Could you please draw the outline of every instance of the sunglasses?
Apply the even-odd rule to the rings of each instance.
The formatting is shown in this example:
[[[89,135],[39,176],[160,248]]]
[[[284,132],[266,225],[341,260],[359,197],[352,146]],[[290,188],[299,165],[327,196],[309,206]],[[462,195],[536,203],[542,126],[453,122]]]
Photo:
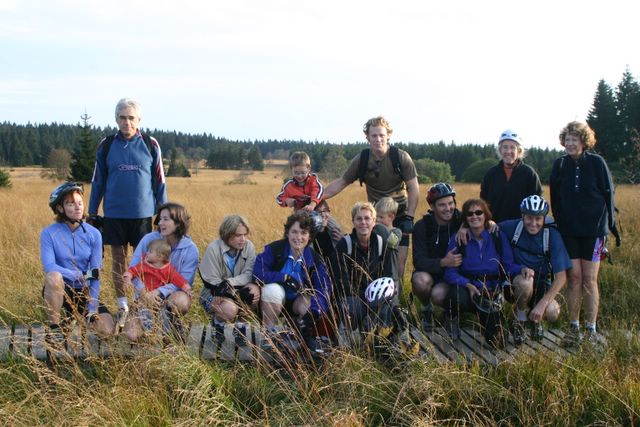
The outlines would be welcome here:
[[[480,216],[484,214],[483,210],[474,210],[476,211],[471,211],[467,212],[466,216],[469,217],[476,216]]]

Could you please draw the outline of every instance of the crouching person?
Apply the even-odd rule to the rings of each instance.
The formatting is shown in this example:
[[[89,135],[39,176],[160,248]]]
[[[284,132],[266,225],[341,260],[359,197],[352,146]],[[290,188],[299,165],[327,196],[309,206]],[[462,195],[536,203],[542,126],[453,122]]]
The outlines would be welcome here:
[[[205,252],[199,267],[199,271],[204,285],[200,295],[200,303],[208,314],[212,316],[212,324],[214,328],[216,341],[221,344],[224,340],[224,330],[226,323],[234,323],[233,334],[236,345],[241,346],[246,344],[247,327],[246,320],[256,311],[260,297],[260,287],[252,282],[256,255],[255,246],[248,238],[250,227],[248,221],[240,215],[229,215],[224,218],[219,228],[219,238],[210,243]],[[240,313],[244,318],[242,322],[236,322]]]
[[[418,346],[410,338],[406,322],[397,322],[401,314],[397,303],[398,283],[393,279],[398,277],[396,251],[389,247],[398,244],[398,239],[390,239],[391,234],[382,235],[386,230],[375,229],[377,213],[373,205],[368,202],[357,202],[351,210],[353,228],[352,232],[341,239],[331,259],[331,268],[335,286],[335,295],[340,323],[348,329],[358,329],[371,339],[378,338],[389,340],[394,334],[403,349],[408,349],[412,352],[417,352]],[[371,299],[367,297],[367,289],[373,288],[379,291],[371,293],[376,298]]]
[[[314,223],[308,213],[300,211],[289,216],[284,227],[284,238],[266,245],[263,252],[257,256],[254,271],[255,280],[262,285],[261,294],[261,308],[265,335],[264,344],[267,351],[280,344],[297,346],[302,341],[313,351],[321,351],[330,344],[327,331],[322,327],[329,312],[330,300],[332,289],[326,267],[319,256],[309,245],[312,240]],[[286,318],[296,333],[277,333],[276,325],[283,309]]]
[[[549,205],[543,198],[537,195],[532,195],[523,199],[520,205],[522,219],[510,220],[500,223],[500,228],[507,236],[513,249],[515,262],[530,268],[529,275],[517,275],[513,283],[525,290],[524,298],[525,302],[524,306],[516,309],[516,317],[512,331],[516,343],[525,339],[525,325],[529,323],[531,338],[538,341],[544,337],[543,320],[554,322],[559,318],[560,307],[555,298],[564,286],[567,280],[567,271],[572,265],[561,236],[556,227],[549,226],[546,216],[549,210]]]
[[[102,266],[102,240],[99,230],[83,222],[85,218],[82,183],[67,182],[55,188],[49,198],[49,205],[55,215],[55,222],[42,230],[40,237],[41,260],[46,274],[42,293],[44,298],[50,330],[46,338],[51,344],[60,345],[64,344],[64,336],[61,329],[62,322],[60,312],[63,307],[68,318],[62,320],[69,321],[74,317],[86,320],[87,324],[97,333],[102,336],[111,335],[114,330],[114,320],[106,307],[99,303],[100,284],[99,271]]]

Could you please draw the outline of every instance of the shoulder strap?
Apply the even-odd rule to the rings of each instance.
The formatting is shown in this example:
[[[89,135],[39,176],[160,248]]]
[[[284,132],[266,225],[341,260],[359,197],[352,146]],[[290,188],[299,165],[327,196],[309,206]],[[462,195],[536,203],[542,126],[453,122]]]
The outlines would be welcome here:
[[[502,241],[501,239],[498,230],[494,231],[496,232],[490,233],[495,245],[497,252],[500,256],[502,259],[503,253]]]
[[[548,227],[544,227],[546,228],[543,228],[543,249],[545,258],[550,259],[549,244],[549,238],[550,232]]]
[[[393,146],[390,146],[390,151],[389,153],[390,157],[393,167],[394,173],[398,174],[402,180],[403,182],[404,180],[401,170],[400,161],[399,149],[395,146],[391,145]]]
[[[274,242],[270,245],[272,254],[274,258],[274,264],[272,267],[274,271],[280,271],[284,265],[285,261],[284,252],[285,244],[286,240],[279,240]]]
[[[363,149],[360,154],[358,169],[358,178],[360,185],[361,186],[362,186],[365,180],[364,179],[367,169],[369,158],[370,153],[370,149]]]
[[[378,248],[378,255],[380,259],[382,257],[383,249],[383,237],[378,234],[376,234],[377,238]]]
[[[352,253],[352,242],[351,235],[349,234],[345,234],[344,238],[346,242],[347,246],[347,255],[349,255],[349,257]]]
[[[511,243],[514,247],[517,246],[518,241],[521,235],[523,228],[523,222],[524,221],[520,220],[517,225],[514,234],[512,238]]]

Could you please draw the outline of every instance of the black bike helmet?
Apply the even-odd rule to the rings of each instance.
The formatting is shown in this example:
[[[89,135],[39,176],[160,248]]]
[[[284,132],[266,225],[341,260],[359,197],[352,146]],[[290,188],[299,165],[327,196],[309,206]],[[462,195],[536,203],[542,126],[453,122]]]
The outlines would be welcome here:
[[[531,195],[523,199],[520,205],[520,210],[522,214],[527,214],[537,216],[546,216],[549,210],[549,206],[547,202],[541,197],[537,195]]]
[[[60,204],[66,195],[73,191],[79,191],[83,196],[84,194],[83,186],[81,183],[73,182],[65,182],[57,187],[53,190],[49,197],[49,205],[53,212],[57,215],[56,206]]]
[[[427,195],[427,201],[430,205],[434,203],[438,200],[445,197],[450,196],[455,197],[456,193],[453,187],[447,183],[442,182],[435,184],[428,190]]]

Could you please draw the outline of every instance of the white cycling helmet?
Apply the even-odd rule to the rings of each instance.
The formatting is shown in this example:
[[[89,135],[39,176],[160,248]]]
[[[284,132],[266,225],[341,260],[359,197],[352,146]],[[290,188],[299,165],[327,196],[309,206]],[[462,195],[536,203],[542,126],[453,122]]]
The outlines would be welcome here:
[[[365,291],[365,297],[367,301],[371,303],[385,300],[389,299],[393,297],[395,292],[395,283],[393,279],[389,277],[382,277],[375,280],[368,285]]]
[[[537,216],[546,216],[549,210],[549,206],[547,202],[541,197],[537,195],[532,195],[524,198],[520,205],[520,210],[522,214],[527,214]]]
[[[515,142],[520,146],[522,146],[522,139],[520,135],[516,132],[510,129],[508,129],[502,132],[498,142],[498,146],[502,141],[507,140],[511,140]]]

